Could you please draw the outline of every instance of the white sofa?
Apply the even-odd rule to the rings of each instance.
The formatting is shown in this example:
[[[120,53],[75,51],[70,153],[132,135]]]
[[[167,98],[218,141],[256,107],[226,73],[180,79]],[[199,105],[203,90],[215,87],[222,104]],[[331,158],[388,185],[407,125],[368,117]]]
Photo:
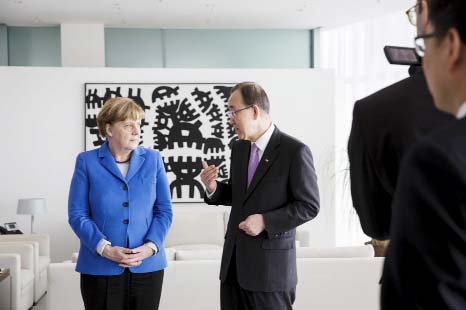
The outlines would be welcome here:
[[[229,214],[229,208],[225,207],[214,207],[208,206],[196,207],[179,207],[173,206],[173,221],[164,244],[167,254],[167,258],[177,260],[176,253],[196,253],[199,259],[203,258],[208,259],[218,259],[221,255]]]
[[[34,263],[34,248],[33,244],[21,243],[0,244],[0,267],[9,268],[12,282],[11,295],[12,296],[11,305],[13,310],[26,310],[32,307],[34,302],[34,273],[33,269]],[[0,296],[0,309],[3,309],[1,301],[6,300],[11,296]]]
[[[51,262],[50,255],[50,238],[48,234],[18,234],[16,235],[0,235],[0,245],[6,242],[22,242],[26,243],[33,244],[34,248],[33,268],[34,272],[34,302],[38,302],[40,298],[44,295],[47,289],[47,274],[48,266]]]
[[[383,262],[383,258],[365,257],[355,258],[298,258],[298,275],[297,296],[294,306],[294,310],[307,310],[311,309],[322,310],[373,310],[378,309],[379,291],[379,282]],[[162,310],[220,310],[220,302],[219,293],[220,283],[218,279],[220,264],[220,260],[192,260],[188,261],[170,261],[165,273],[160,308]],[[84,310],[80,292],[79,274],[74,271],[75,264],[70,262],[53,264],[49,265],[49,285],[47,297],[48,310]]]
[[[174,206],[173,211],[174,215],[172,225],[164,243],[166,254],[168,260],[207,260],[220,259],[222,254],[224,239],[230,213],[230,207],[212,206]],[[309,232],[298,227],[296,234],[296,241],[297,247],[309,247]],[[76,262],[78,253],[73,253],[71,257],[71,262]]]
[[[219,292],[220,283],[218,279],[223,242],[229,216],[229,207],[174,207],[173,223],[165,242],[168,260],[168,266],[165,272],[160,310],[182,310],[186,309],[201,310],[218,310],[220,305]],[[315,309],[320,310],[344,309],[349,310],[373,310],[378,308],[379,290],[378,286],[383,260],[375,257],[372,246],[346,247],[323,249],[309,247],[309,231],[297,228],[297,249],[298,276],[297,297],[294,309],[299,310]],[[83,310],[83,305],[80,293],[79,274],[74,271],[77,254],[74,253],[71,261],[49,265],[48,310]]]
[[[230,214],[230,207],[214,206],[173,206],[173,222],[164,244],[167,252],[168,259],[179,260],[221,259],[221,257],[225,235]],[[309,246],[309,231],[298,228],[296,234],[296,240],[297,246],[305,247]]]

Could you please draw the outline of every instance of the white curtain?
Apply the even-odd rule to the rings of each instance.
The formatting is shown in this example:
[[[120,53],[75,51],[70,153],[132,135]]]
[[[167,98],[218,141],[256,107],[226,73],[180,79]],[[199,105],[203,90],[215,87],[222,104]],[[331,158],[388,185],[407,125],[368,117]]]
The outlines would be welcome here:
[[[316,66],[320,68],[333,69],[336,77],[335,99],[336,115],[336,157],[335,167],[336,191],[336,220],[336,242],[337,246],[361,244],[371,239],[364,235],[361,229],[358,217],[352,206],[350,189],[347,153],[347,143],[351,127],[353,106],[356,100],[360,99],[408,76],[408,66],[389,65],[383,52],[383,46],[388,45],[412,47],[416,31],[414,26],[409,23],[404,12],[398,12],[380,17],[336,28],[322,29],[318,32]]]

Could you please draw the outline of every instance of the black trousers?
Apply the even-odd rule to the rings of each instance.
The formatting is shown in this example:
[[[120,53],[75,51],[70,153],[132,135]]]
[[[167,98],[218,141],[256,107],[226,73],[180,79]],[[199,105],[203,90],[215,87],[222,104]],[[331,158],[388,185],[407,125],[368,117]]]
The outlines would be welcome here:
[[[126,268],[122,274],[115,276],[101,276],[81,274],[81,292],[85,307],[85,310],[157,310],[159,306],[163,280],[164,270],[147,273],[132,273]]]
[[[292,306],[295,300],[295,288],[289,291],[267,292],[244,290],[239,284],[237,278],[235,252],[234,250],[229,268],[226,281],[222,283],[220,288],[221,310],[292,310]]]

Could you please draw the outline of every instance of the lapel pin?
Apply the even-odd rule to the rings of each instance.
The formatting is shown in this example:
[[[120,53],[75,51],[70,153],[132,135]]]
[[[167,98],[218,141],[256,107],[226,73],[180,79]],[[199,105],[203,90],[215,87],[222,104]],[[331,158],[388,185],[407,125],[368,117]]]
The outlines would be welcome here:
[[[265,158],[265,162],[268,163],[269,161],[269,159]]]

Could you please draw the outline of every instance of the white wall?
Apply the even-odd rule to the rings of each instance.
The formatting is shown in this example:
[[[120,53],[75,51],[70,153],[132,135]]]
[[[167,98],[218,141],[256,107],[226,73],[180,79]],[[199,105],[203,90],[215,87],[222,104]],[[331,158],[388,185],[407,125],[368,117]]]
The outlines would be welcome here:
[[[47,197],[48,215],[36,217],[35,231],[51,233],[52,261],[68,259],[71,253],[78,250],[79,242],[67,223],[67,197],[76,155],[84,149],[84,82],[152,82],[156,83],[171,82],[217,82],[229,83],[247,80],[259,82],[268,93],[271,101],[271,113],[277,125],[284,131],[295,136],[308,144],[314,155],[321,193],[321,214],[307,226],[312,233],[311,243],[316,246],[333,246],[335,242],[334,172],[334,121],[333,76],[329,70],[245,70],[223,69],[123,69],[101,68],[52,68],[0,67],[0,129],[2,133],[0,157],[1,169],[0,222],[17,221],[21,230],[29,231],[29,217],[16,214],[17,198],[38,197]]]

